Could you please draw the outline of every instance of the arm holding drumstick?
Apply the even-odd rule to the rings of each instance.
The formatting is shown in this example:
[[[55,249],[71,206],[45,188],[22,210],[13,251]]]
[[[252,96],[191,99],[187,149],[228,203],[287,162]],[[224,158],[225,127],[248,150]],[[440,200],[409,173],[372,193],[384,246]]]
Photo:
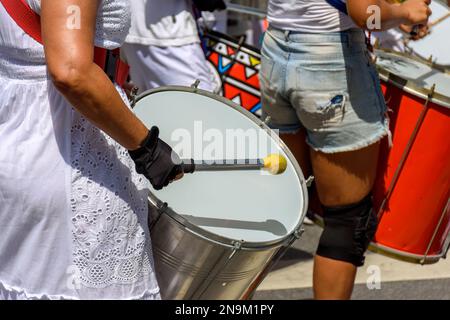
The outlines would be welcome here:
[[[373,12],[367,9],[371,6],[375,6],[379,8],[381,24],[379,29],[369,31],[382,31],[397,27],[403,24],[406,25],[427,25],[429,16],[431,15],[431,11],[429,7],[431,0],[409,0],[405,1],[399,0],[391,0],[387,1],[383,0],[348,0],[347,3],[348,13],[355,23],[361,28],[368,29],[367,22],[372,18]]]
[[[182,176],[182,168],[171,160],[176,157],[169,146],[158,138],[158,128],[148,129],[125,104],[115,87],[103,70],[94,63],[94,39],[98,5],[101,1],[65,0],[42,0],[41,14],[42,30],[42,36],[48,70],[55,87],[71,104],[74,108],[88,120],[128,150],[136,165],[137,172],[147,177],[156,189],[166,186],[172,181]],[[81,9],[81,28],[75,29],[67,28],[67,8],[75,5]]]

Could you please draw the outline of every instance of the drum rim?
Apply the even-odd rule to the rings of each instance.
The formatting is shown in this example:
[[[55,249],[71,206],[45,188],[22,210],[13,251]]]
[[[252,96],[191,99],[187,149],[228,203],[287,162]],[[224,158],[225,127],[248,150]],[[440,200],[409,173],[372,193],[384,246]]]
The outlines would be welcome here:
[[[140,94],[135,100],[133,104],[133,109],[139,101],[150,95],[163,92],[176,91],[199,94],[223,103],[237,111],[242,115],[246,117],[269,135],[280,147],[286,155],[292,164],[295,172],[300,179],[300,183],[303,197],[303,206],[299,222],[292,231],[281,238],[269,241],[257,242],[251,242],[228,238],[224,236],[216,234],[200,227],[188,221],[168,206],[165,212],[168,216],[184,226],[190,232],[198,235],[218,244],[230,247],[234,247],[236,243],[241,243],[242,249],[256,250],[275,247],[292,239],[292,237],[297,237],[307,213],[309,203],[308,192],[306,184],[306,180],[300,166],[292,153],[278,135],[274,134],[273,130],[266,124],[253,114],[244,108],[225,98],[216,94],[195,87],[173,86],[166,86],[148,90]],[[161,203],[163,202],[150,191],[152,197]]]
[[[381,79],[384,81],[392,84],[398,88],[425,100],[429,99],[432,102],[438,105],[443,107],[450,108],[450,97],[436,92],[433,93],[430,99],[429,98],[432,92],[428,89],[421,87],[413,80],[408,80],[404,78],[400,75],[395,74],[383,67],[377,64],[377,69]],[[407,54],[396,52],[391,50],[383,49],[379,49],[375,52],[381,52],[400,57],[405,58],[424,64],[445,74],[450,74],[444,69],[440,68],[435,64],[424,60],[418,57],[408,56]]]
[[[439,254],[426,255],[424,254],[417,254],[406,251],[401,250],[392,248],[377,242],[371,242],[369,246],[369,250],[375,253],[394,258],[400,261],[408,262],[418,264],[432,264],[437,263],[440,259],[444,258],[445,254],[442,249]]]

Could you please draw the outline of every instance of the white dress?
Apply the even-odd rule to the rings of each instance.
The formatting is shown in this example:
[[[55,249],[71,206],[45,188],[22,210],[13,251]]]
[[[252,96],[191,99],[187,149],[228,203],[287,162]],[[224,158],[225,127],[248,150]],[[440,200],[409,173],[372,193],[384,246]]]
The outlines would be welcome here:
[[[0,299],[160,299],[159,290],[154,273],[150,239],[147,224],[148,217],[146,195],[149,187],[145,179],[137,175],[127,151],[77,113],[60,94],[49,80],[42,46],[25,34],[13,21],[0,3]],[[96,35],[96,45],[111,49],[121,45],[129,29],[129,12],[127,0],[103,0],[99,8]],[[27,0],[39,12],[40,0]]]

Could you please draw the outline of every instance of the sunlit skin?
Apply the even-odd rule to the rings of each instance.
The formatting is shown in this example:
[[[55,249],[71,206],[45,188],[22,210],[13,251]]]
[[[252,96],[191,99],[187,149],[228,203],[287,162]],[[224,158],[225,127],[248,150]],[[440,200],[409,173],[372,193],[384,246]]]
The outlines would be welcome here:
[[[123,146],[129,150],[137,149],[148,133],[148,129],[130,110],[125,104],[112,83],[102,69],[93,62],[95,24],[99,0],[42,0],[41,7],[42,35],[48,69],[55,86],[74,107],[80,113]],[[81,29],[71,29],[67,28],[68,17],[67,8],[72,5],[80,7],[81,17]]]
[[[42,35],[48,69],[50,75],[55,86],[77,111],[128,150],[137,150],[148,134],[148,129],[133,113],[126,105],[105,72],[93,61],[95,26],[99,0],[41,0],[41,11]],[[81,14],[80,30],[67,28],[68,14],[67,8],[74,5],[79,6]],[[179,174],[174,180],[182,178],[183,174]]]
[[[312,171],[315,177],[315,183],[321,203],[326,206],[330,207],[347,205],[359,202],[371,192],[375,179],[380,143],[374,144],[364,149],[355,151],[333,154],[327,154],[310,149],[305,142],[305,135],[303,131],[295,135],[282,135],[281,137],[292,151],[298,160],[307,177]],[[427,5],[431,0],[411,0],[401,4],[391,4],[383,0],[347,0],[347,6],[349,14],[358,26],[364,29],[367,27],[366,21],[369,16],[366,9],[371,5],[378,5],[381,9],[381,25],[383,30],[396,27],[402,24],[410,26],[421,24],[426,25],[431,12]],[[356,273],[356,267],[349,263],[326,258],[316,255],[314,262],[313,286],[315,299],[351,299]]]

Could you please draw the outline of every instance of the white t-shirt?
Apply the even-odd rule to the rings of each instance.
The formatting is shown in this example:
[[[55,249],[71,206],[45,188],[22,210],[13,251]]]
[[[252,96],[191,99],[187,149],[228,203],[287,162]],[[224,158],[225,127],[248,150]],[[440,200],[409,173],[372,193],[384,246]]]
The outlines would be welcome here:
[[[125,42],[133,44],[150,45],[165,47],[174,46],[181,46],[200,42],[196,22],[192,13],[192,4],[190,0],[130,0],[132,19],[131,28],[128,36]]]
[[[271,25],[279,29],[302,32],[316,33],[333,32],[341,31],[356,27],[351,18],[333,7],[324,0],[269,0],[268,20]],[[341,1],[346,3],[346,0]]]

